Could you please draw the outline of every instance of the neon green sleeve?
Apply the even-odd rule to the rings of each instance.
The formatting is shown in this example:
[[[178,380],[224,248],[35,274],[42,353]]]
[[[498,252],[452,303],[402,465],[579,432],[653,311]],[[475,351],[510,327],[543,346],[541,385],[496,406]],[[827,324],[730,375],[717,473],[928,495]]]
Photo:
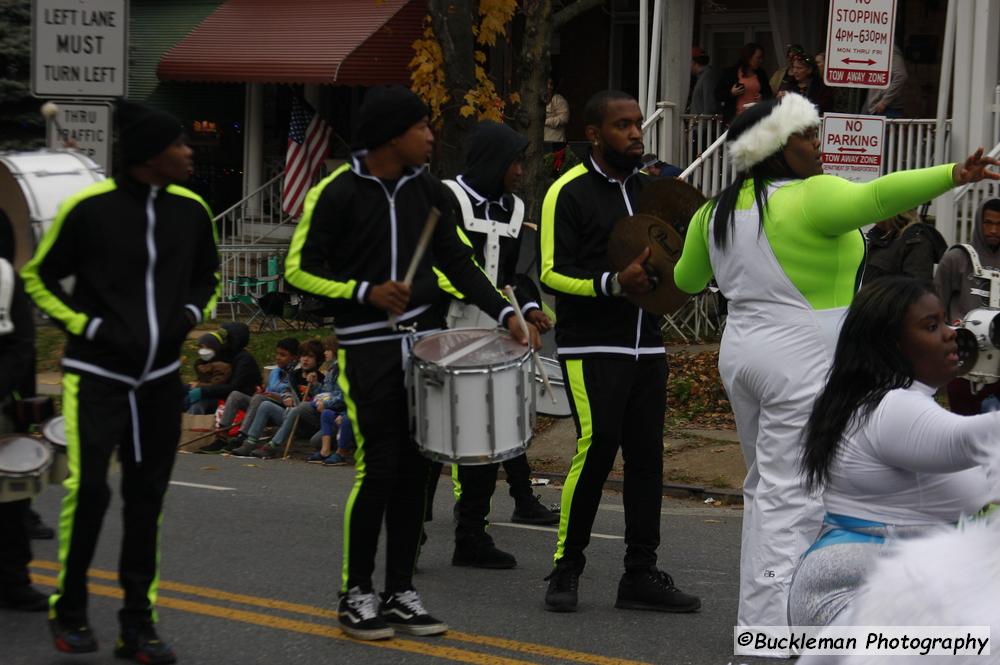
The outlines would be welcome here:
[[[683,252],[674,269],[674,282],[680,290],[693,294],[701,292],[707,285],[713,274],[708,247],[708,230],[711,217],[715,209],[713,202],[709,201],[700,208],[693,217],[688,227],[684,243]]]
[[[784,188],[775,193],[776,204],[785,191],[798,198],[797,205],[802,220],[824,236],[836,236],[891,217],[936,197],[954,187],[953,174],[954,163],[929,168],[895,172],[866,183],[854,183],[839,177],[822,175],[806,179],[797,187]]]

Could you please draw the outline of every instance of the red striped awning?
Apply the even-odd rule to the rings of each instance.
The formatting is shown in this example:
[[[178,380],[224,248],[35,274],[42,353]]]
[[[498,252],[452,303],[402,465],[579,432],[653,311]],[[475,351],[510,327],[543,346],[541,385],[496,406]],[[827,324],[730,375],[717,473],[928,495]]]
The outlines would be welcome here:
[[[423,19],[427,11],[425,0],[228,0],[164,55],[156,69],[160,80],[219,82],[368,85],[409,82],[408,64],[413,56],[412,43],[421,35]]]

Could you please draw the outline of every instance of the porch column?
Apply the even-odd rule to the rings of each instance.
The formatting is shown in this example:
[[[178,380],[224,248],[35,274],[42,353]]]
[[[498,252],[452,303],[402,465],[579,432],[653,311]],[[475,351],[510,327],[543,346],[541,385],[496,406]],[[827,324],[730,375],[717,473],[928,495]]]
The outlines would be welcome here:
[[[263,183],[263,150],[264,146],[263,131],[263,95],[261,83],[246,84],[245,103],[244,132],[243,195],[244,199],[251,193],[257,190]],[[260,216],[260,197],[248,203],[248,213],[253,216]]]

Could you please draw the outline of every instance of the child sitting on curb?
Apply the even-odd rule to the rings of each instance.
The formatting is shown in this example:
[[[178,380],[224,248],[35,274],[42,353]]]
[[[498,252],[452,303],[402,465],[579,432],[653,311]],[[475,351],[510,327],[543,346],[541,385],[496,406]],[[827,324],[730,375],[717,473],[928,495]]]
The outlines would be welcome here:
[[[324,339],[324,357],[327,362],[325,379],[322,393],[316,396],[313,402],[320,418],[320,450],[314,453],[308,458],[309,462],[333,466],[346,465],[356,446],[351,423],[346,411],[346,405],[338,383],[339,369],[336,359],[339,344],[335,335]],[[337,442],[337,451],[331,452],[334,436]]]

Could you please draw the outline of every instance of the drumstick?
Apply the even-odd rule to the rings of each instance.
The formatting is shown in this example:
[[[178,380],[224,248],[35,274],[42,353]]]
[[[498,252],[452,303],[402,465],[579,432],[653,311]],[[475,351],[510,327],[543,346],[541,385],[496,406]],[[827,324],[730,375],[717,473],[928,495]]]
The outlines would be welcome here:
[[[431,240],[435,228],[441,213],[438,208],[432,207],[429,212],[423,229],[405,275],[403,283],[411,287],[418,266]],[[390,329],[396,327],[397,315],[390,315],[389,320]]]
[[[409,265],[403,281],[407,286],[411,285],[418,266],[429,244],[441,213],[436,207],[432,207],[428,214],[426,221],[413,256]]]
[[[510,301],[513,307],[515,315],[530,346],[531,341],[527,323],[522,313],[513,289],[510,285],[504,287],[503,291]],[[545,369],[537,352],[534,348],[530,348],[536,371],[540,374],[544,386],[548,393],[553,404],[557,404],[557,400]]]

